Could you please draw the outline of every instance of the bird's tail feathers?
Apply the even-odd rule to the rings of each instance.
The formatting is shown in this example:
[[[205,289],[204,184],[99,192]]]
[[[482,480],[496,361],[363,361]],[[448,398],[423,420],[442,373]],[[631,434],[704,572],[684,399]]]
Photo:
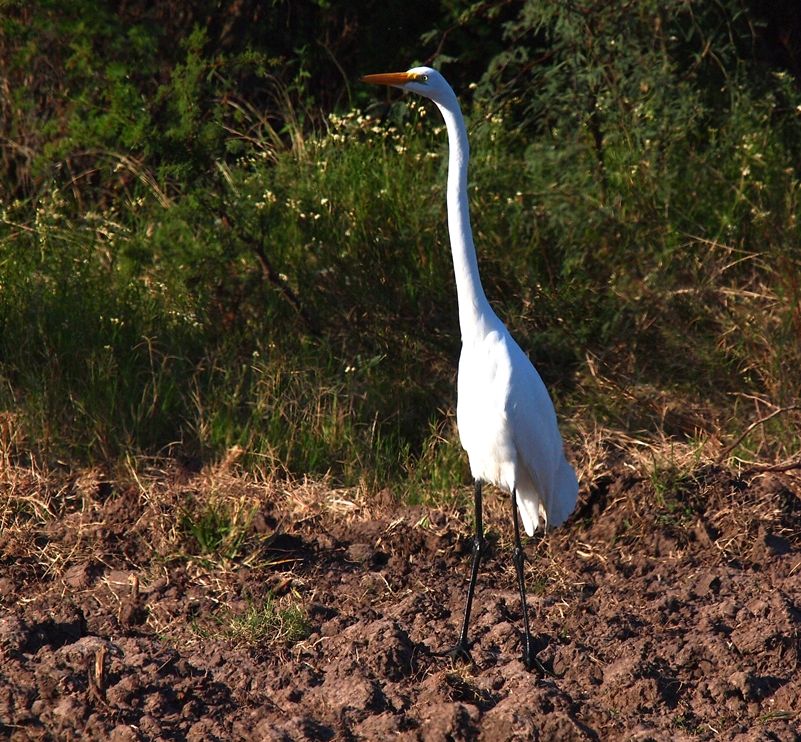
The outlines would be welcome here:
[[[524,529],[528,536],[533,536],[536,529],[539,527],[541,519],[545,522],[545,513],[539,496],[535,493],[527,492],[518,487],[517,494],[517,499],[518,509]]]
[[[543,527],[555,527],[564,523],[573,511],[577,502],[578,484],[574,469],[563,457],[551,488],[546,493],[546,497],[541,497],[541,491],[525,467],[521,467],[524,475],[517,480],[516,487],[518,508],[525,532],[531,537],[542,522]]]
[[[578,492],[578,481],[573,468],[564,457],[556,474],[551,500],[548,509],[548,525],[552,527],[558,526],[565,522],[575,508]]]

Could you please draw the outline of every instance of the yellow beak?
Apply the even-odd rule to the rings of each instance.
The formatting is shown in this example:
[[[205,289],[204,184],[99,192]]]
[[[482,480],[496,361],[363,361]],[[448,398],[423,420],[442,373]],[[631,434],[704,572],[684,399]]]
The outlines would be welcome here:
[[[416,75],[405,72],[399,72],[397,73],[387,73],[369,74],[360,78],[361,81],[366,83],[396,86],[401,86],[416,79]]]

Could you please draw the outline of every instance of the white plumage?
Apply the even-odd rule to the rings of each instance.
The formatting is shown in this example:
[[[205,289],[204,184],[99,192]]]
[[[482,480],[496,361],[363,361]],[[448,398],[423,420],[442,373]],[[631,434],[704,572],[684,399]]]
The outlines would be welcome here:
[[[558,526],[566,520],[575,507],[578,485],[575,473],[565,457],[553,404],[540,376],[491,307],[481,285],[469,217],[467,178],[469,147],[464,120],[454,91],[440,73],[428,67],[416,67],[405,72],[364,76],[363,81],[396,86],[433,100],[445,120],[449,143],[447,195],[448,223],[457,291],[462,346],[458,372],[457,423],[461,442],[467,453],[476,488],[476,533],[472,573],[461,637],[453,654],[469,657],[467,630],[474,586],[483,547],[483,530],[481,518],[481,482],[491,483],[511,493],[528,536],[541,525]],[[528,628],[522,566],[523,556],[515,517],[516,550],[515,555],[526,627],[526,663],[534,662]]]
[[[566,460],[553,406],[541,378],[518,345],[497,317],[492,313],[483,324],[496,326],[491,329],[482,329],[474,336],[463,337],[458,376],[457,422],[461,443],[467,452],[473,478],[494,484],[509,492],[516,491],[518,507],[525,531],[530,537],[540,525],[558,526],[566,520],[575,506],[578,484],[573,470]]]

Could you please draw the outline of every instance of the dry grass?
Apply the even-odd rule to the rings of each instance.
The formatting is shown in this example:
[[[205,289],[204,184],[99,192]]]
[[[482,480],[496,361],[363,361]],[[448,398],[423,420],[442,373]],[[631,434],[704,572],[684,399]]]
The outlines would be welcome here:
[[[12,560],[19,579],[34,583],[50,581],[53,590],[65,590],[75,565],[96,564],[112,570],[108,583],[108,598],[122,604],[146,595],[156,586],[178,579],[203,596],[200,618],[188,617],[183,608],[163,602],[146,614],[147,628],[171,642],[192,644],[209,635],[242,643],[287,642],[303,635],[303,600],[314,600],[314,577],[298,568],[303,560],[295,553],[270,549],[279,534],[295,534],[311,543],[326,534],[360,532],[360,524],[377,521],[384,526],[372,530],[376,550],[392,543],[400,530],[416,529],[440,537],[450,534],[458,541],[471,538],[473,530],[472,497],[468,487],[445,500],[445,506],[401,506],[389,490],[371,496],[365,487],[336,488],[327,480],[289,480],[243,470],[236,450],[216,464],[193,474],[169,461],[137,460],[115,475],[94,468],[76,472],[43,466],[5,448],[0,459],[0,532],[3,558]],[[797,517],[801,479],[799,470],[746,473],[732,456],[727,467],[719,464],[721,448],[708,440],[697,445],[637,437],[596,426],[576,429],[580,445],[571,450],[581,483],[580,502],[570,524],[527,542],[527,582],[531,596],[563,595],[560,610],[567,611],[585,585],[575,579],[568,554],[605,570],[610,563],[628,563],[658,532],[663,540],[661,559],[671,559],[689,549],[712,547],[720,561],[742,560],[763,543],[765,533],[791,541],[801,536]],[[486,533],[497,543],[497,560],[509,584],[514,584],[509,496],[488,486],[484,497]],[[204,553],[184,522],[209,508],[223,517],[226,536]],[[241,574],[257,575],[266,592],[242,599]]]

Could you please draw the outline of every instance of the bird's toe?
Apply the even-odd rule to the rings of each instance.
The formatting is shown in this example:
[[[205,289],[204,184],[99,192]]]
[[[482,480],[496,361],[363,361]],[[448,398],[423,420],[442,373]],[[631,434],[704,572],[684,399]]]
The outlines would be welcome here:
[[[532,647],[527,645],[524,649],[523,656],[524,665],[529,672],[536,672],[541,677],[552,675],[536,656]]]
[[[471,665],[473,662],[469,647],[466,642],[459,641],[452,649],[441,652],[434,653],[434,656],[447,657],[456,662],[463,662]]]

